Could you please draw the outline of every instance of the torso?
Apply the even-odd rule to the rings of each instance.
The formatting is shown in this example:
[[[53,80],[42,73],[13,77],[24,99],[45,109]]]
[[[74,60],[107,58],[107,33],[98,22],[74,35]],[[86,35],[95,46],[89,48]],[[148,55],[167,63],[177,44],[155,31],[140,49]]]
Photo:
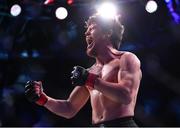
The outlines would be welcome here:
[[[92,110],[92,123],[94,124],[99,123],[105,121],[112,120],[118,118],[129,116],[133,116],[134,114],[134,108],[136,100],[136,95],[133,100],[130,104],[126,105],[119,103],[115,102],[111,100],[105,96],[100,92],[94,89],[90,88],[88,88],[90,95]],[[111,82],[117,83],[118,81],[117,77],[119,70],[120,70],[124,67],[120,67],[119,64],[119,63],[123,65],[123,61],[122,63],[121,57],[123,54],[124,53],[120,53],[116,55],[117,57],[117,59],[112,60],[112,61],[105,65],[101,66],[93,65],[88,71],[99,75],[102,79],[106,81]],[[135,91],[137,91],[136,89]]]

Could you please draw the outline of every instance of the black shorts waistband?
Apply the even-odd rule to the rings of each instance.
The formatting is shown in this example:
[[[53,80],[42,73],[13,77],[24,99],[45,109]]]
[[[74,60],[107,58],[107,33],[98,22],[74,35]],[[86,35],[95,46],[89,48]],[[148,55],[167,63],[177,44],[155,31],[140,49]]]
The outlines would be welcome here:
[[[91,125],[96,127],[103,126],[130,126],[137,127],[137,125],[134,120],[133,118],[135,117],[132,116],[127,116],[129,117],[124,117],[111,120],[102,122],[95,124]]]

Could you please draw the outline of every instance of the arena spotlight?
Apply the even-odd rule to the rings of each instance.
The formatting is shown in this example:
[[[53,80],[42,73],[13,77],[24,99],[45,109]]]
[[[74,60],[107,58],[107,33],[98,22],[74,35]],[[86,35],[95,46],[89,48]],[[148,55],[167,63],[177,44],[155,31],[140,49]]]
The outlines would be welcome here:
[[[68,13],[67,9],[63,7],[60,7],[56,9],[55,14],[58,19],[62,20],[66,18],[68,14]]]
[[[104,18],[109,19],[113,18],[117,15],[117,11],[115,5],[113,3],[107,2],[108,3],[104,3],[100,5],[97,9],[97,13],[103,17]]]
[[[171,1],[169,0],[165,0],[166,3],[169,3]]]
[[[74,2],[74,0],[67,0],[67,4],[70,5],[72,5]]]
[[[158,6],[156,2],[153,0],[149,0],[146,4],[145,8],[147,12],[152,13],[153,13],[157,10]]]
[[[21,9],[20,5],[16,4],[15,4],[11,7],[10,12],[10,14],[13,16],[17,16],[21,13]]]

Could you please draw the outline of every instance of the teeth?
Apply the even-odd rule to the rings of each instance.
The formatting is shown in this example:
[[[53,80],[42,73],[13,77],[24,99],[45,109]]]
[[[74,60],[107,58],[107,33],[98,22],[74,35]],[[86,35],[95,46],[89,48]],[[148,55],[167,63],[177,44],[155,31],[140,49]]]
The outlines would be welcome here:
[[[89,48],[93,46],[93,41],[91,41],[90,43],[89,41],[87,48]]]
[[[88,37],[86,37],[87,43],[88,45],[92,43],[92,38]]]
[[[93,45],[93,40],[91,36],[86,36],[87,48],[91,48]]]
[[[91,44],[92,42],[92,40],[89,40],[88,44]]]

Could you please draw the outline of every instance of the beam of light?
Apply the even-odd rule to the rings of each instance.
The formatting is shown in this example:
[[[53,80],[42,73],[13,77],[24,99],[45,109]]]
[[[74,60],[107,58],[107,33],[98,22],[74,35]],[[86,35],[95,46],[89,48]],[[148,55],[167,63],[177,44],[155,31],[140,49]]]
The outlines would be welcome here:
[[[17,16],[21,13],[21,9],[20,5],[16,4],[12,6],[10,10],[10,14],[13,16]]]
[[[44,5],[48,5],[54,3],[54,0],[46,0],[44,3]]]
[[[108,3],[104,3],[98,7],[97,12],[97,13],[103,17],[104,18],[108,19],[115,18],[116,14],[117,16],[117,11],[115,5],[111,3],[107,2]]]
[[[55,14],[58,19],[62,20],[66,18],[68,14],[68,13],[67,9],[63,7],[59,7],[58,9],[57,7]]]
[[[150,13],[154,13],[157,9],[158,7],[157,3],[153,0],[149,0],[146,5],[145,7],[146,11]]]

